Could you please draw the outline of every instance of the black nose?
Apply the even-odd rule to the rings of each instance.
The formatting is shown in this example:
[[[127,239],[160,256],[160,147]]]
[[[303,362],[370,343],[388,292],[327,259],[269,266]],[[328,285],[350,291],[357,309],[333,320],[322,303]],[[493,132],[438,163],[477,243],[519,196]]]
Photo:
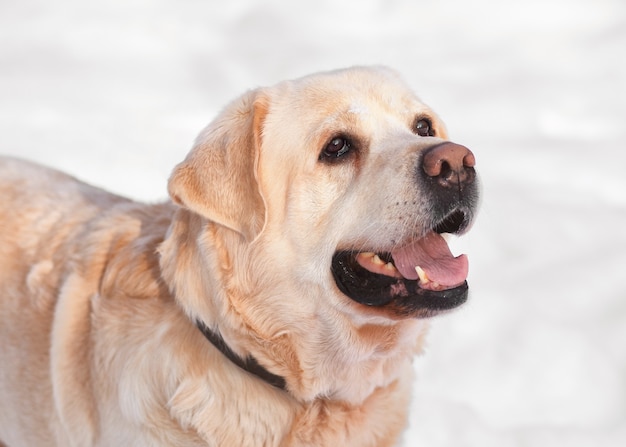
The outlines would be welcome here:
[[[443,188],[451,188],[463,190],[467,186],[473,183],[475,178],[475,173],[474,168],[475,162],[475,158],[472,152],[464,146],[450,142],[447,142],[431,147],[424,152],[422,160],[422,167],[424,172],[431,180],[435,180],[437,185]]]

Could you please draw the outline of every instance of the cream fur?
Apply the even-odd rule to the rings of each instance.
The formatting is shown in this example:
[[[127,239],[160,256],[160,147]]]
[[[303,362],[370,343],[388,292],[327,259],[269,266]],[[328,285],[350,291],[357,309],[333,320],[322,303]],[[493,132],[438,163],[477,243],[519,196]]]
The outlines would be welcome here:
[[[156,205],[140,204],[106,193],[58,172],[7,157],[0,162],[0,440],[10,447],[63,446],[395,446],[406,423],[412,379],[411,358],[420,352],[427,324],[425,320],[399,319],[351,301],[338,292],[329,272],[331,255],[339,248],[385,248],[411,236],[412,229],[396,215],[409,210],[386,211],[389,200],[420,202],[419,192],[410,183],[410,167],[426,144],[408,129],[416,113],[428,113],[443,140],[444,126],[392,71],[378,67],[324,73],[249,92],[232,103],[202,132],[188,158],[174,169],[168,188],[173,201]],[[219,330],[229,345],[242,356],[251,354],[270,371],[286,378],[288,392],[278,390],[236,367],[205,339],[193,323],[196,318]],[[332,167],[317,160],[325,141],[338,131],[349,131],[365,143],[355,161]]]

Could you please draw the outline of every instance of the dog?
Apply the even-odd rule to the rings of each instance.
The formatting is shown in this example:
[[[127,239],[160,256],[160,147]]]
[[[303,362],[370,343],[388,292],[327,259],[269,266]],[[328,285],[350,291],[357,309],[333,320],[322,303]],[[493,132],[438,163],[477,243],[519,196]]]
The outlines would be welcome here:
[[[105,192],[57,171],[13,158],[2,158],[0,169],[0,443],[7,447],[92,446],[397,446],[406,423],[413,377],[412,358],[421,352],[430,317],[460,306],[468,298],[466,255],[453,257],[442,234],[467,232],[475,218],[479,194],[474,154],[464,146],[450,142],[442,120],[416,96],[396,72],[386,67],[356,67],[313,75],[248,92],[232,102],[200,134],[187,158],[174,168],[168,184],[169,202],[145,205]]]

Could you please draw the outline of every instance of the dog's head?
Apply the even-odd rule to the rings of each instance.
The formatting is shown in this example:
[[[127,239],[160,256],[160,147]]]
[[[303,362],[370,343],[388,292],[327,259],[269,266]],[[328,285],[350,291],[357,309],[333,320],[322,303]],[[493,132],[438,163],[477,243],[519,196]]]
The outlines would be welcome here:
[[[354,324],[387,321],[388,325],[408,318],[431,316],[462,304],[467,298],[467,258],[452,256],[441,233],[462,233],[470,227],[476,210],[478,196],[473,154],[465,147],[448,142],[445,127],[436,114],[413,94],[396,73],[384,67],[350,69],[314,75],[249,92],[228,106],[220,116],[203,131],[188,158],[176,168],[169,182],[169,191],[175,202],[217,226],[220,235],[221,277],[228,291],[228,306],[266,339],[295,330],[293,326],[313,331],[311,320],[321,322],[331,334],[338,315]]]
[[[235,102],[201,134],[192,153],[175,171],[168,186],[175,201],[213,221],[240,234],[247,243],[260,244],[276,254],[270,261],[290,282],[296,279],[287,272],[296,269],[301,280],[326,283],[324,288],[380,313],[397,317],[429,316],[463,303],[467,295],[467,257],[452,257],[440,233],[461,233],[470,228],[478,197],[473,155],[467,148],[446,141],[447,135],[443,122],[407,88],[394,72],[381,68],[359,68],[316,75],[251,92]]]

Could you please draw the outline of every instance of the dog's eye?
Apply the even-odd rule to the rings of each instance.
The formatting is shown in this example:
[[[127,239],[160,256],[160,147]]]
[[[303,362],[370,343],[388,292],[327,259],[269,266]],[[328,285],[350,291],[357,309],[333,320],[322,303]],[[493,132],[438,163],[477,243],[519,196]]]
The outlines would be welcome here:
[[[432,125],[429,119],[422,118],[417,121],[414,127],[415,132],[420,136],[425,137],[430,136],[434,136],[435,134],[434,130],[432,129]]]
[[[326,145],[324,149],[320,155],[320,160],[330,160],[339,158],[349,153],[352,147],[351,141],[344,137],[335,137]]]

